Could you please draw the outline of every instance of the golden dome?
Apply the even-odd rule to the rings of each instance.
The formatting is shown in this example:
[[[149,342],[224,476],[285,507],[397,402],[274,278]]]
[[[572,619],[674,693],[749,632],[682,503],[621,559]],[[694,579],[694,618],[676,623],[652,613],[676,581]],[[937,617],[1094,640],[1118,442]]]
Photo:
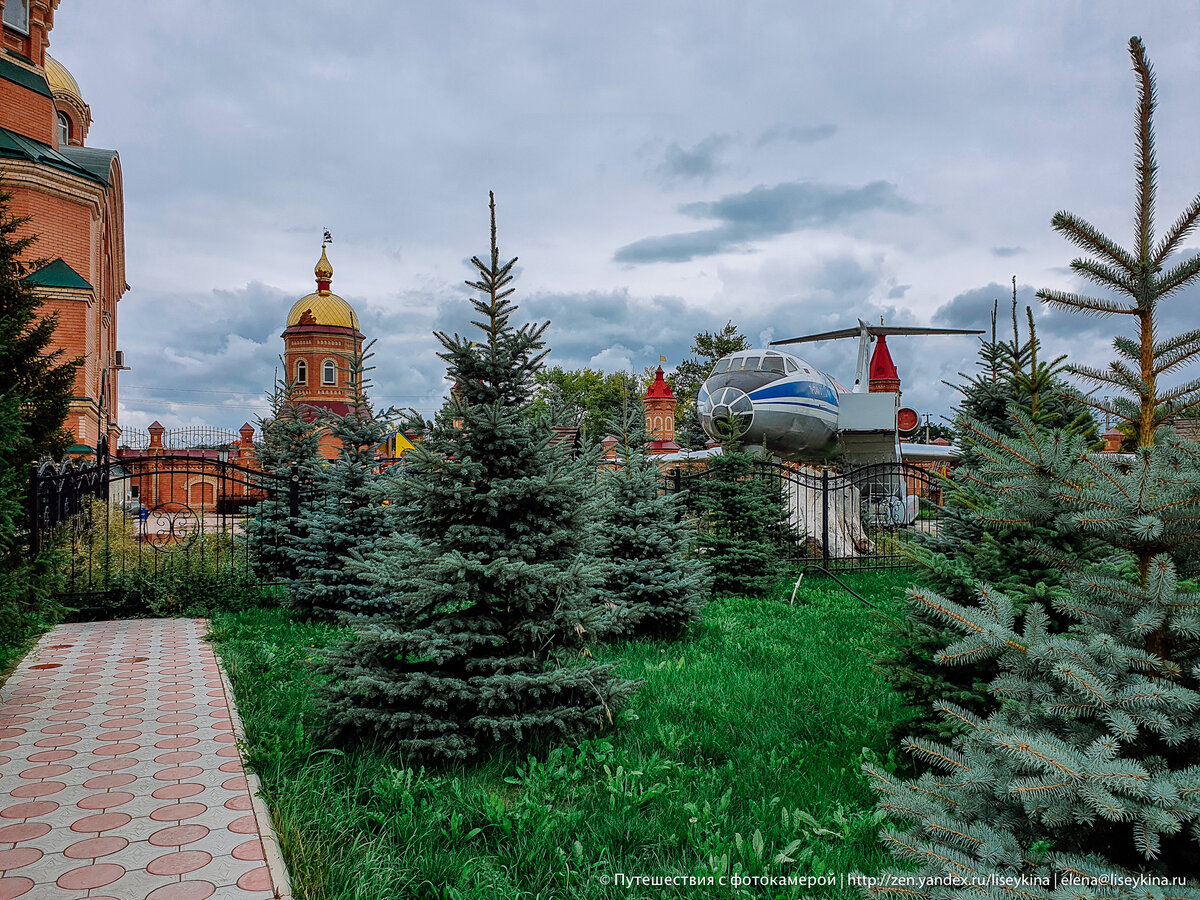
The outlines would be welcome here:
[[[353,308],[341,297],[328,291],[322,292],[318,291],[303,297],[294,304],[287,318],[287,326],[302,325],[325,325],[345,327],[359,330],[359,320]]]
[[[47,53],[45,57],[45,72],[48,84],[53,94],[66,93],[78,101],[80,105],[85,105],[77,82],[68,70],[60,63]]]
[[[355,312],[348,302],[328,289],[332,279],[333,271],[323,244],[321,256],[314,269],[319,290],[303,297],[294,304],[287,317],[287,327],[298,325],[323,325],[344,327],[359,330],[359,321]]]

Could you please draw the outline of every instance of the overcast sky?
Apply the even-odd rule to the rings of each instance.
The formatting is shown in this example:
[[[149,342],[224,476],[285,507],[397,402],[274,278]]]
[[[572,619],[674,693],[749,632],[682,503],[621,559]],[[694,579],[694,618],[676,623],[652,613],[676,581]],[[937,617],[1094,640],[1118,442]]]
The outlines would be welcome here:
[[[553,364],[635,370],[687,356],[693,334],[734,321],[756,343],[885,317],[888,323],[985,327],[993,298],[1006,303],[1016,274],[1023,304],[1040,287],[1072,288],[1071,247],[1048,228],[1055,210],[1070,209],[1127,245],[1132,231],[1134,83],[1126,47],[1131,34],[1142,35],[1159,77],[1160,221],[1169,223],[1200,188],[1200,38],[1195,3],[825,3],[767,0],[748,2],[385,2],[174,0],[66,0],[58,10],[49,51],[75,75],[95,117],[88,144],[119,150],[124,171],[128,292],[119,307],[119,340],[133,369],[121,376],[122,425],[239,424],[260,414],[282,350],[280,335],[290,304],[311,289],[323,228],[333,232],[334,290],[354,305],[376,350],[376,400],[433,413],[446,387],[432,329],[468,329],[467,259],[488,252],[487,191],[496,191],[501,253],[519,257],[518,315],[549,320]],[[974,367],[975,338],[893,338],[906,403],[936,415],[947,414],[956,396],[940,383]],[[1114,323],[1038,312],[1052,348],[1092,362],[1107,362]],[[802,351],[844,383],[853,379],[853,341]],[[1175,299],[1170,322],[1195,327],[1197,292]]]

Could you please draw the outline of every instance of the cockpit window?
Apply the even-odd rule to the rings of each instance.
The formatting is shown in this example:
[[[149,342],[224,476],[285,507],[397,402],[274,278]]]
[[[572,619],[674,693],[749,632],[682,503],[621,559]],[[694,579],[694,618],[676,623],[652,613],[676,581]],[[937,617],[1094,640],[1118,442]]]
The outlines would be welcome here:
[[[759,362],[759,357],[756,356],[752,357],[745,358],[744,370],[749,371],[757,369]]]
[[[768,356],[762,360],[762,370],[781,374],[785,372],[784,361],[782,357]]]
[[[713,370],[713,374],[718,374],[723,373],[729,370],[731,362],[728,358],[719,360]]]
[[[786,364],[788,372],[794,372],[798,370],[798,365],[790,358],[786,360]]]

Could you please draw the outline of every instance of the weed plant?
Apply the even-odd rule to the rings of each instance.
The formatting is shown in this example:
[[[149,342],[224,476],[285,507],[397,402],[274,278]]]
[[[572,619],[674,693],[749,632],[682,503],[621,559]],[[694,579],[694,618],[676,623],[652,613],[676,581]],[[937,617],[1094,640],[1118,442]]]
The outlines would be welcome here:
[[[805,580],[793,607],[790,582],[766,599],[716,599],[682,637],[668,643],[626,643],[596,649],[598,660],[623,659],[619,675],[645,681],[613,735],[565,746],[537,745],[531,753],[502,752],[469,764],[421,768],[379,746],[345,751],[319,748],[310,737],[315,661],[349,634],[335,625],[300,622],[286,609],[245,610],[214,615],[211,634],[230,674],[247,732],[250,765],[260,774],[298,897],[304,900],[390,900],[394,898],[616,898],[673,896],[669,889],[614,884],[616,875],[798,875],[878,871],[888,858],[876,839],[879,821],[859,769],[863,761],[890,768],[885,735],[901,713],[900,702],[862,656],[880,631],[881,619],[829,580]],[[892,615],[898,613],[905,574],[851,575],[852,586]],[[813,888],[678,888],[680,897],[805,896]],[[822,896],[854,896],[853,888],[820,888]]]

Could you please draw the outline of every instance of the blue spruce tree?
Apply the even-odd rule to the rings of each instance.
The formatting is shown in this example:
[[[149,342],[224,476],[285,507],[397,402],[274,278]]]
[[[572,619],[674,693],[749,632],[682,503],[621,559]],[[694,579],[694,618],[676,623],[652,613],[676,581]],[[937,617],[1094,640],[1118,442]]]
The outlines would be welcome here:
[[[334,620],[340,612],[360,613],[371,610],[375,589],[363,580],[358,569],[347,564],[350,554],[367,552],[378,538],[388,517],[388,509],[382,505],[379,493],[379,449],[388,437],[393,410],[374,412],[367,396],[366,363],[370,346],[348,362],[352,393],[348,411],[343,415],[325,415],[316,421],[339,443],[338,455],[327,463],[316,467],[312,485],[314,497],[307,507],[301,535],[294,545],[296,565],[289,603],[302,614],[315,619]]]
[[[938,658],[948,666],[994,659],[999,672],[989,685],[995,702],[985,715],[942,700],[934,707],[965,732],[948,742],[911,738],[906,747],[931,770],[909,782],[867,766],[885,811],[903,826],[885,831],[884,840],[913,871],[888,873],[895,880],[869,889],[871,894],[913,897],[989,897],[1007,894],[1029,898],[1198,897],[1200,870],[1200,593],[1180,585],[1171,553],[1195,553],[1200,536],[1200,445],[1181,440],[1162,424],[1171,416],[1200,405],[1200,380],[1165,387],[1160,380],[1200,356],[1200,329],[1168,337],[1156,334],[1160,304],[1200,278],[1200,256],[1168,262],[1200,219],[1198,195],[1161,239],[1155,240],[1154,78],[1140,38],[1132,38],[1129,48],[1138,80],[1136,249],[1126,250],[1068,212],[1055,215],[1053,228],[1095,257],[1072,262],[1076,274],[1107,289],[1104,298],[1046,290],[1038,297],[1059,308],[1132,319],[1135,336],[1115,338],[1116,360],[1106,369],[1072,366],[1074,373],[1121,393],[1116,401],[1094,401],[1135,428],[1139,447],[1129,455],[1091,453],[1082,437],[1062,431],[1042,432],[1028,416],[1017,415],[1012,437],[980,423],[964,423],[981,461],[981,481],[991,485],[998,519],[1049,526],[1061,534],[1084,534],[1110,548],[1111,562],[1097,563],[1066,553],[1054,541],[1037,550],[1066,574],[1066,592],[1017,612],[1012,597],[988,583],[978,583],[973,605],[965,605],[922,589],[910,598],[960,635]],[[1070,621],[1061,633],[1048,628],[1052,614]]]
[[[943,517],[937,529],[906,551],[922,569],[922,583],[946,598],[969,606],[974,600],[977,582],[984,581],[1008,594],[1019,614],[1031,601],[1046,603],[1063,593],[1064,574],[1058,565],[1031,549],[1031,542],[1057,541],[1060,548],[1080,557],[1091,553],[1097,542],[1082,534],[1061,534],[1044,524],[1010,521],[998,516],[991,486],[980,467],[981,459],[968,442],[947,486]],[[1028,334],[1023,339],[1018,327],[1015,280],[1011,340],[996,339],[996,307],[992,312],[992,339],[981,341],[977,372],[956,388],[965,396],[958,410],[958,429],[971,431],[964,421],[988,426],[1000,434],[1010,436],[1019,423],[1014,415],[1021,411],[1042,433],[1057,428],[1081,435],[1089,444],[1097,440],[1096,420],[1064,378],[1065,357],[1045,360],[1030,311],[1027,306]],[[911,701],[913,716],[895,725],[896,739],[909,735],[945,739],[961,731],[959,724],[936,715],[927,704],[944,698],[980,715],[992,706],[987,685],[998,672],[992,659],[947,668],[934,659],[958,635],[919,606],[899,621],[890,620],[881,640],[883,648],[875,662],[897,691]],[[1067,623],[1053,615],[1050,628],[1059,632]]]
[[[801,536],[789,526],[784,486],[777,467],[741,448],[737,432],[725,435],[721,455],[711,457],[704,477],[691,482],[686,500],[698,526],[697,551],[712,572],[712,591],[718,595],[762,595],[773,589],[787,572]]]
[[[600,604],[613,615],[609,637],[670,637],[678,635],[687,624],[698,617],[711,587],[706,564],[695,556],[696,528],[681,520],[680,495],[660,491],[659,471],[654,459],[643,451],[647,436],[642,404],[629,401],[608,429],[617,439],[618,461],[601,473],[601,512],[596,524],[596,545],[594,551],[605,575],[599,589]]]
[[[480,340],[437,332],[455,389],[424,439],[389,477],[384,496],[392,500],[403,528],[360,562],[363,577],[375,590],[375,617],[359,621],[356,639],[332,652],[321,668],[330,677],[320,696],[325,737],[336,742],[379,740],[414,758],[465,759],[493,747],[543,736],[590,733],[612,726],[614,710],[635,687],[604,665],[562,658],[563,649],[576,644],[594,616],[592,593],[597,575],[584,553],[587,501],[595,475],[550,445],[551,427],[530,411],[535,375],[543,363],[545,324],[513,326],[513,260],[500,263],[492,198],[490,259],[472,259],[479,279],[466,283],[482,293],[472,304]]]
[[[269,478],[264,480],[269,493],[256,508],[246,527],[247,537],[259,576],[267,581],[286,582],[294,577],[298,563],[297,542],[306,530],[307,507],[311,502],[311,485],[319,465],[319,433],[313,422],[315,411],[295,402],[293,385],[281,378],[270,395],[270,415],[259,419],[261,439],[257,454],[258,465]],[[291,496],[293,478],[297,479],[298,507],[293,516]]]

